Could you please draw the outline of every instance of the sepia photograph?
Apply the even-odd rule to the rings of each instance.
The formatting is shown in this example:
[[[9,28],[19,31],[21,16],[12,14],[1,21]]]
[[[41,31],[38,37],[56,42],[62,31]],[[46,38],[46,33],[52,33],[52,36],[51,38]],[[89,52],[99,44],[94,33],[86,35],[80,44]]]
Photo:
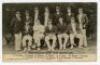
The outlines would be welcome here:
[[[97,3],[95,2],[66,2],[52,3],[48,2],[46,3],[3,3],[2,6],[2,34],[2,50],[3,60],[6,61],[96,61],[97,51]]]

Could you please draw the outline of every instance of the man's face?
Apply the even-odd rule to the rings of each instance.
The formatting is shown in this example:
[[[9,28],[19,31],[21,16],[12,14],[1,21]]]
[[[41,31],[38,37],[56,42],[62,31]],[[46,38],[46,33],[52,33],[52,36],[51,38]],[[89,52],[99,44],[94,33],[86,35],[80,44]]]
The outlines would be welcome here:
[[[48,12],[49,12],[49,11],[48,7],[45,7],[45,11]]]
[[[52,25],[52,21],[50,19],[47,24],[48,24],[48,26]]]
[[[73,23],[75,22],[75,21],[73,16],[71,19],[72,24]]]
[[[52,29],[52,22],[49,22],[48,25],[49,29]]]
[[[83,9],[81,8],[77,11],[79,11],[79,13],[83,13]]]
[[[20,15],[21,17],[20,12],[16,12],[16,17],[20,17]]]
[[[35,8],[34,12],[35,10],[35,13],[37,13],[39,12],[38,8]]]
[[[28,32],[29,27],[29,23],[26,22],[25,24],[25,28]]]
[[[71,8],[68,8],[67,11],[69,13],[71,13]]]
[[[25,15],[28,16],[29,16],[29,12],[26,12]]]
[[[57,5],[56,10],[57,13],[58,11],[59,13],[60,9]]]
[[[41,24],[40,23],[40,21],[38,20],[34,23],[37,25]]]
[[[61,24],[63,23],[63,19],[61,18],[59,18],[60,25]]]

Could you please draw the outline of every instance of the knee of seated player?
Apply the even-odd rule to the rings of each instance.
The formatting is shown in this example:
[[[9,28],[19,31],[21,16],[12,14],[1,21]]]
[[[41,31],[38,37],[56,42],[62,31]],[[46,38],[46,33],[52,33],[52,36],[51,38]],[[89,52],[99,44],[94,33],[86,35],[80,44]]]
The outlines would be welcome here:
[[[34,39],[35,43],[38,43],[40,40],[37,38]]]
[[[76,37],[82,39],[83,37],[83,35],[81,34],[77,34]]]
[[[86,36],[86,34],[83,34],[84,39]]]
[[[74,38],[74,34],[70,34],[70,37],[71,39]]]
[[[70,37],[66,34],[63,34],[64,39],[65,38],[66,38]]]
[[[38,37],[35,33],[33,36],[33,40],[34,39]]]
[[[29,41],[28,44],[28,46],[31,46],[32,45],[32,41]]]
[[[31,36],[27,38],[28,40],[32,41],[33,38]]]
[[[37,46],[40,46],[41,44],[38,40]]]
[[[49,39],[49,37],[47,36],[45,36],[45,41],[48,41]]]
[[[44,34],[40,34],[42,35],[39,37],[44,38]]]
[[[55,35],[53,35],[52,38],[54,40],[56,40],[57,39]]]
[[[34,40],[38,40],[40,38],[38,36],[34,36],[33,38]]]
[[[30,36],[28,36],[28,40],[30,40],[31,42],[32,38],[31,36]]]
[[[59,34],[57,36],[59,40],[62,36],[60,35],[62,34]]]

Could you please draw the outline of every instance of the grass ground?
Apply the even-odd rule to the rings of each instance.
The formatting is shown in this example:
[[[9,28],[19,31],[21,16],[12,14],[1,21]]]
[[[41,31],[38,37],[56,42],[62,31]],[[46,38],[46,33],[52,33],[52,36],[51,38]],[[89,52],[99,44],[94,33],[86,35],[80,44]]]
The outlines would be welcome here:
[[[56,49],[55,51],[52,51],[52,53],[62,53],[71,54],[69,53],[78,54],[84,54],[82,53],[89,54],[93,54],[91,53],[95,54],[96,52],[97,47],[96,49],[97,45],[96,47],[96,41],[94,40],[88,40],[88,47],[84,48],[80,48],[74,47],[73,49],[67,48],[64,50],[60,50]],[[13,46],[11,45],[6,45],[4,46],[3,47],[3,54],[14,54],[19,53],[15,51]],[[31,53],[49,53],[51,52],[46,50],[48,49],[46,48],[44,49],[43,49],[39,51],[35,50],[31,50],[30,54]]]

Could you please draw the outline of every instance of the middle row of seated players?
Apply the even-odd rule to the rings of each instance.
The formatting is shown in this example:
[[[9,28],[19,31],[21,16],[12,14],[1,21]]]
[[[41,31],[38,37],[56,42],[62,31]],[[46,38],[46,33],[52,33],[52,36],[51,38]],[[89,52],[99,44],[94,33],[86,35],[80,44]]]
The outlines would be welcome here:
[[[78,28],[77,23],[75,21],[74,17],[71,18],[71,24],[67,24],[63,22],[63,18],[61,16],[58,20],[58,24],[56,26],[52,24],[52,22],[53,24],[52,19],[48,19],[47,26],[41,24],[39,19],[35,20],[37,21],[33,23],[35,24],[31,27],[31,25],[30,27],[31,21],[26,21],[24,26],[24,30],[25,29],[23,33],[25,34],[23,34],[22,45],[24,49],[25,50],[23,51],[28,50],[30,51],[32,46],[32,41],[34,38],[34,44],[39,51],[41,47],[40,48],[41,44],[41,39],[44,39],[45,43],[47,46],[48,50],[54,50],[57,45],[59,44],[59,48],[60,50],[62,49],[66,49],[66,45],[67,45],[69,39],[70,39],[70,43],[71,47],[70,46],[71,50],[75,44],[74,41],[75,36],[76,37],[79,38],[79,45],[83,42],[82,39],[82,35],[79,29]],[[31,32],[33,31],[34,31],[32,35]],[[28,43],[28,47],[27,44],[27,42]],[[58,44],[57,42],[58,39]],[[64,42],[63,40],[64,38]],[[27,41],[28,39],[28,42]]]

